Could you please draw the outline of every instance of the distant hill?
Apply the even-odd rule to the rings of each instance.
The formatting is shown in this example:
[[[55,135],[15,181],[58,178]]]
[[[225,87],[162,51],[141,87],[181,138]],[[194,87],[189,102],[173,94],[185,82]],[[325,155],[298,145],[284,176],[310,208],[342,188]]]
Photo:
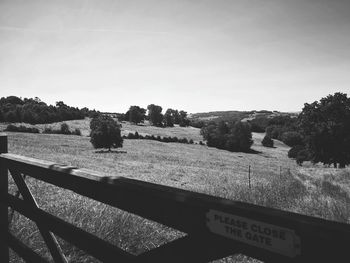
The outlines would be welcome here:
[[[212,121],[221,121],[219,120],[228,121],[245,121],[252,120],[256,118],[270,118],[278,116],[284,116],[297,117],[299,113],[297,112],[286,112],[272,111],[262,110],[258,111],[252,110],[254,111],[216,111],[190,114],[189,116],[190,120],[195,121],[205,121],[203,122]]]

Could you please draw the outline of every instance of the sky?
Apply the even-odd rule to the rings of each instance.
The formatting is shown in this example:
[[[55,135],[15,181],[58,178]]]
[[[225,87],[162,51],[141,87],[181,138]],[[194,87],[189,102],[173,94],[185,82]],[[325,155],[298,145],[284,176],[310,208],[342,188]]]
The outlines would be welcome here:
[[[184,110],[190,113],[226,110],[261,110],[300,111],[305,103],[310,103],[335,92],[350,93],[350,0],[102,0],[0,0],[0,96],[38,97],[49,104],[62,100],[68,105],[110,112],[125,112],[132,104],[146,108],[151,103],[162,106],[164,111],[168,108]]]

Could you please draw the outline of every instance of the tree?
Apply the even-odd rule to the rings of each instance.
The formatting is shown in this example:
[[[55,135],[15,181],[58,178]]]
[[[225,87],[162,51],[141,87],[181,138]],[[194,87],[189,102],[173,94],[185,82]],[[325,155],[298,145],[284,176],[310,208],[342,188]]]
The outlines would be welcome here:
[[[90,123],[90,127],[91,131],[90,135],[91,137],[90,141],[94,148],[108,148],[109,151],[111,151],[111,147],[116,148],[123,146],[123,139],[121,135],[121,129],[120,131],[121,126],[109,116],[100,115],[100,116],[93,118]]]
[[[296,163],[301,166],[304,161],[308,161],[309,159],[309,153],[308,151],[304,149],[304,150],[299,151],[297,154],[296,159]]]
[[[251,130],[249,124],[244,122],[238,121],[233,126],[230,132],[233,136],[238,142],[238,146],[236,149],[231,149],[234,151],[249,152],[250,148],[253,143]]]
[[[133,123],[138,124],[142,122],[144,122],[146,115],[146,109],[142,108],[138,106],[130,106],[129,110],[127,111],[125,115],[128,120]]]
[[[62,123],[60,128],[60,132],[63,134],[67,134],[67,135],[71,134],[68,124],[64,123]]]
[[[287,145],[291,147],[298,145],[304,145],[303,138],[300,133],[292,131],[288,131],[290,132],[284,132],[281,137],[282,141]]]
[[[238,121],[238,122],[228,124],[224,121],[218,122],[220,123],[211,122],[207,125],[201,129],[201,134],[206,141],[207,139],[207,146],[226,150],[236,152],[249,152],[252,144],[252,135],[249,124]]]
[[[296,131],[298,130],[297,125],[297,119],[289,116],[277,116],[268,120],[268,125],[266,128],[266,135],[267,135],[273,139],[283,140],[282,139],[282,137],[283,133],[288,132]]]
[[[164,126],[167,127],[173,127],[174,125],[175,119],[174,114],[174,110],[170,109],[167,109],[167,110],[164,115]]]
[[[34,124],[43,123],[49,123],[73,119],[82,119],[88,115],[89,111],[86,107],[84,111],[76,108],[65,105],[62,101],[56,103],[56,106],[48,105],[37,97],[33,98],[26,98],[22,99],[14,96],[0,98],[0,110],[3,114],[3,121],[12,122],[22,122]]]
[[[266,135],[263,139],[262,141],[262,145],[266,147],[272,147],[274,146],[274,142],[270,137]]]
[[[162,127],[163,116],[161,112],[162,112],[162,107],[157,105],[151,104],[147,106],[148,112],[149,120],[152,125]]]
[[[291,158],[297,158],[299,152],[305,150],[306,150],[304,146],[300,145],[296,145],[292,147],[288,152],[288,157]]]
[[[187,112],[186,112],[182,110],[182,111],[179,112],[179,124],[182,128],[183,127],[189,126],[190,121],[189,120],[187,117]]]
[[[324,164],[333,164],[336,168],[338,163],[340,168],[343,168],[350,163],[350,98],[348,98],[346,94],[340,93],[336,93],[309,104],[306,103],[299,117],[299,123],[300,129],[305,139],[307,149],[310,154],[311,161],[314,163],[321,162]]]
[[[174,124],[180,124],[180,115],[178,111],[179,110],[173,110],[174,122]]]
[[[263,133],[264,133],[267,127],[269,122],[269,118],[265,117],[257,117],[247,122],[249,122],[250,123],[252,132]]]
[[[19,105],[23,105],[24,102],[23,102],[21,98],[14,96],[9,96],[5,98],[4,97],[0,99],[0,104],[6,104]]]

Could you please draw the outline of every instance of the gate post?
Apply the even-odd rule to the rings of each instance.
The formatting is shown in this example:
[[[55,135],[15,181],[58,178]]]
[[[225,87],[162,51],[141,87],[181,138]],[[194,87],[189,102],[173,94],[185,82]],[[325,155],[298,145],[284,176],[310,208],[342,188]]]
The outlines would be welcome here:
[[[8,185],[8,170],[3,160],[0,158],[0,262],[9,262],[8,236],[8,207],[7,203]],[[0,134],[0,157],[2,153],[8,153],[8,142],[6,134]]]

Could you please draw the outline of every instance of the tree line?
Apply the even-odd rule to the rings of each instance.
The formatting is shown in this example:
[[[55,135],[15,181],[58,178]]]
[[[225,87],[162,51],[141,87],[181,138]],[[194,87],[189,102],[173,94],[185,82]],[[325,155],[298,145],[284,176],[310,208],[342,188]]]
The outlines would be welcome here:
[[[165,136],[162,137],[158,135],[159,136],[149,135],[144,135],[144,136],[140,134],[136,131],[135,133],[128,133],[128,135],[123,135],[123,139],[138,139],[153,140],[166,143],[177,143],[190,144],[194,144],[194,143],[193,139],[181,138],[179,138],[175,136],[174,137],[168,136],[169,137]],[[198,144],[203,145],[203,143],[201,140]]]
[[[94,110],[89,110],[87,107],[80,109],[76,107],[72,107],[67,105],[62,101],[58,101],[55,106],[51,105],[48,105],[37,97],[33,98],[24,98],[24,99],[14,96],[10,96],[6,97],[0,97],[0,122],[7,122],[11,123],[20,122],[32,124],[40,124],[57,122],[69,120],[82,119],[86,117],[91,117],[98,113]]]
[[[42,133],[47,134],[59,134],[72,135],[76,135],[81,136],[81,132],[79,128],[76,128],[74,131],[70,130],[70,128],[68,124],[64,123],[62,123],[60,127],[60,129],[53,129],[50,127],[46,127]],[[18,126],[11,124],[9,124],[4,131],[14,132],[33,133],[40,133],[39,129],[34,127],[27,127],[23,125]]]
[[[302,111],[296,119],[289,116],[279,116],[265,120],[258,118],[250,122],[232,121],[226,121],[203,123],[198,124],[201,128],[201,133],[208,146],[231,151],[249,152],[252,144],[252,131],[260,131],[265,128],[266,135],[262,143],[266,146],[273,147],[273,139],[278,139],[292,147],[288,154],[290,158],[295,158],[299,165],[305,161],[320,162],[326,165],[332,165],[343,168],[350,163],[350,99],[346,94],[338,92],[323,98],[310,104],[305,103]],[[0,122],[23,122],[32,124],[47,123],[84,118],[88,116],[93,117],[91,121],[91,141],[95,147],[122,147],[123,138],[120,134],[121,126],[110,117],[102,115],[87,108],[80,109],[68,106],[61,101],[57,102],[55,106],[48,105],[37,98],[21,98],[14,96],[0,98]],[[137,106],[131,106],[125,114],[121,114],[121,118],[138,124],[148,119],[152,125],[160,127],[171,127],[177,124],[184,127],[191,124],[185,111],[169,109],[163,114],[161,105],[149,104],[147,110]],[[78,134],[78,131],[70,132],[65,126],[58,132],[66,134]],[[20,127],[12,127],[8,129],[17,130],[23,132],[37,132]],[[47,133],[54,132],[47,129]]]
[[[287,145],[293,148],[288,151],[288,156],[295,159],[300,166],[304,161],[310,161],[313,163],[317,163],[321,162],[325,165],[332,165],[335,167],[343,168],[350,163],[350,98],[347,97],[347,94],[337,92],[312,103],[305,103],[301,113],[295,119],[288,116],[280,116],[268,120],[265,130],[266,134],[265,138],[270,139],[277,139],[282,141]]]
[[[296,159],[298,164],[308,160],[314,163],[322,163],[326,165],[332,165],[342,168],[350,163],[350,100],[345,93],[338,93],[323,98],[310,104],[305,103],[301,113],[295,119],[288,116],[278,116],[265,121],[254,122],[255,128],[261,125],[265,125],[265,129],[266,135],[262,142],[264,146],[273,147],[273,138],[281,140],[291,147],[288,156]],[[250,148],[253,142],[252,137],[252,130],[254,126],[251,122],[233,121],[229,122],[225,121],[205,123],[201,130],[201,134],[206,141],[208,146],[231,151],[251,152]],[[102,143],[98,144],[94,138],[94,134],[108,134],[108,129],[102,125],[98,128],[99,132],[95,132],[91,124],[91,141],[95,147],[114,145],[121,148],[123,139],[120,133],[120,126],[113,124],[116,128],[117,132],[114,140],[106,140],[107,144]],[[148,106],[148,118],[153,125],[165,126],[169,122],[161,115],[162,107],[152,104]],[[137,112],[142,112],[140,122],[144,117],[147,109],[139,109],[132,105],[129,110],[128,120],[133,120],[135,107]],[[114,119],[104,120],[105,116],[101,116],[98,122],[112,122]]]
[[[162,107],[154,104],[147,105],[147,109],[137,106],[130,106],[129,110],[124,114],[120,115],[119,119],[123,121],[129,121],[135,124],[139,124],[144,122],[145,120],[149,120],[150,124],[154,126],[161,127],[174,127],[175,123],[181,127],[185,127],[190,125],[190,121],[187,116],[187,112],[182,110],[178,111],[170,108],[166,110],[164,114],[162,112]],[[149,112],[146,114],[147,110]]]

